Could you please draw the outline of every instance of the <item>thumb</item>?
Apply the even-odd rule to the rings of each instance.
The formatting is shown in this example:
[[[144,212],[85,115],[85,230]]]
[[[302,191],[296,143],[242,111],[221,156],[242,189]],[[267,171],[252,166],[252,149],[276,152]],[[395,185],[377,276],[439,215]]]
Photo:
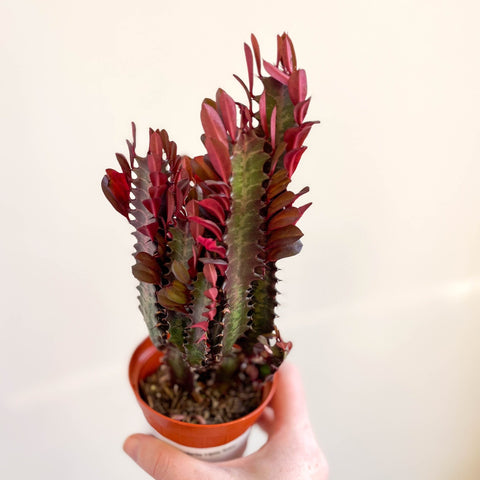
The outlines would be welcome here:
[[[277,390],[270,405],[273,409],[275,416],[277,426],[285,426],[298,427],[300,424],[309,423],[309,418],[305,394],[301,377],[299,370],[292,363],[284,362],[278,372],[278,379]]]
[[[182,452],[176,448],[150,435],[136,434],[127,438],[123,446],[124,451],[143,469],[156,480],[171,480],[197,478],[208,478],[205,465],[200,461]]]

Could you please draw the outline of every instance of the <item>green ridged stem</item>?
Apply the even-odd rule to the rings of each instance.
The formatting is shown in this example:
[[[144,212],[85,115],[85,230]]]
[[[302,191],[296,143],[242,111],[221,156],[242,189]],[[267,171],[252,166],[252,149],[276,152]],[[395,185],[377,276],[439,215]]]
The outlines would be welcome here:
[[[203,293],[208,289],[209,285],[203,273],[198,273],[197,278],[193,284],[192,299],[193,299],[192,304],[191,325],[206,320],[206,318],[201,315],[207,311],[206,307],[212,302]],[[185,346],[187,361],[191,366],[201,366],[206,357],[207,347],[205,340],[199,341],[203,333],[203,331],[199,328],[190,328],[188,332],[188,340]]]
[[[139,308],[141,312],[148,329],[149,335],[154,345],[159,348],[165,345],[165,339],[166,333],[158,327],[158,318],[157,313],[162,307],[156,302],[156,289],[155,285],[140,281],[137,287],[139,304]],[[136,229],[154,221],[154,218],[145,209],[142,202],[150,197],[148,191],[150,183],[148,164],[146,158],[134,157],[138,165],[132,170],[136,174],[136,178],[133,182],[134,188],[133,187],[134,198],[131,202],[134,208],[132,213],[135,219],[131,223]],[[145,235],[136,231],[133,234],[137,241],[134,247],[136,252],[145,252],[151,255],[155,255],[156,245]],[[147,217],[149,214],[151,218]]]
[[[260,211],[263,205],[262,198],[265,191],[263,184],[267,177],[263,170],[265,163],[270,157],[263,150],[264,140],[250,133],[241,135],[233,150],[232,163],[231,196],[232,196],[231,213],[227,222],[227,232],[226,237],[228,268],[227,266],[225,291],[227,303],[227,310],[224,318],[223,349],[224,355],[228,355],[238,338],[247,330],[248,326],[250,305],[247,296],[251,284],[256,278],[255,272],[256,268],[261,268],[263,262],[258,258],[262,252],[260,245],[264,244],[264,234],[261,229],[263,221]]]

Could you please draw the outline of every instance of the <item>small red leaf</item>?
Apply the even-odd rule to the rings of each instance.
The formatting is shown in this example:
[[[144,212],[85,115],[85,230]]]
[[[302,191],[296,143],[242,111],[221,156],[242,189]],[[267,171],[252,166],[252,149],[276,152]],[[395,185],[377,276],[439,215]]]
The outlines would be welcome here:
[[[299,253],[302,248],[302,244],[300,240],[298,240],[293,243],[287,245],[272,247],[274,248],[269,248],[268,252],[267,261],[274,262],[283,258],[293,256]]]
[[[215,306],[213,306],[206,312],[202,313],[202,316],[208,318],[209,321],[213,321],[215,317],[216,313],[216,309]]]
[[[277,55],[276,64],[277,68],[279,66],[282,59],[283,46],[282,37],[279,35],[277,35]]]
[[[225,211],[222,207],[217,201],[212,198],[207,198],[198,202],[199,206],[205,209],[210,213],[214,215],[220,222],[222,226],[225,225]]]
[[[181,304],[173,300],[169,297],[167,288],[164,288],[157,292],[157,300],[160,305],[168,309],[171,309],[176,311],[183,312],[185,311],[185,307],[184,304]]]
[[[165,174],[159,171],[152,171],[154,172],[150,172],[150,179],[154,187],[160,186],[165,187],[168,182],[168,176]]]
[[[138,231],[143,234],[149,237],[152,241],[155,240],[156,235],[158,231],[159,226],[157,222],[156,221],[147,225],[137,228]]]
[[[294,225],[288,225],[282,228],[274,230],[269,236],[268,241],[268,246],[277,246],[284,245],[295,242],[303,236],[302,232],[299,228]]]
[[[271,218],[278,212],[284,208],[292,205],[294,201],[302,195],[309,191],[309,187],[305,187],[298,193],[293,195],[293,192],[286,190],[276,197],[273,200],[268,206],[267,218]]]
[[[162,155],[163,148],[163,144],[160,133],[157,129],[156,131],[151,131],[150,135],[149,144],[149,151],[154,154]]]
[[[146,252],[140,252],[134,255],[134,256],[137,261],[137,262],[142,263],[152,269],[158,271],[160,271],[160,267],[158,263],[157,258],[152,255],[151,255]]]
[[[206,238],[200,235],[196,238],[196,239],[199,244],[206,248],[208,251],[219,254],[223,257],[225,257],[226,253],[226,249],[224,247],[217,245],[216,241],[215,240],[210,238]]]
[[[300,126],[303,122],[307,113],[310,102],[310,98],[297,104],[294,108],[294,116],[295,122]]]
[[[216,103],[213,99],[207,98],[205,98],[204,101],[204,103],[209,105],[213,108],[216,109]]]
[[[253,57],[251,49],[249,45],[245,43],[244,44],[244,48],[247,65],[249,82],[249,90],[251,96],[253,93]]]
[[[217,288],[213,287],[211,288],[210,288],[204,292],[204,295],[211,300],[214,301],[216,300],[218,293],[218,292]]]
[[[193,159],[189,159],[189,163],[185,159],[185,163],[188,163],[187,167],[187,168],[191,169],[192,178],[197,177],[201,179],[202,181],[210,179],[218,179],[219,176],[212,167],[211,164],[207,163],[205,158],[202,154],[202,156],[197,156]]]
[[[131,174],[131,169],[124,155],[120,154],[121,153],[116,153],[116,156],[117,160],[128,183],[129,184],[131,184],[131,179],[132,181]]]
[[[288,173],[285,169],[281,169],[274,173],[274,174],[271,178],[269,185],[267,189],[267,201],[270,201],[279,194],[284,191],[291,181],[288,175]]]
[[[271,218],[268,224],[268,232],[291,225],[295,225],[301,215],[299,209],[295,207],[288,207],[281,211]]]
[[[218,194],[216,195],[211,195],[210,197],[219,203],[225,212],[231,211],[230,210],[230,203],[229,199],[226,195],[222,194]]]
[[[181,283],[177,280],[174,280],[171,285],[165,287],[160,291],[164,291],[168,299],[178,304],[185,305],[188,301],[188,291],[186,287]]]
[[[175,187],[175,206],[176,208],[175,215],[179,215],[182,212],[183,206],[185,202],[185,198],[188,192],[189,186],[189,180],[185,179],[178,182]]]
[[[216,258],[204,257],[199,258],[199,259],[204,265],[209,264],[214,264],[216,267],[218,271],[221,276],[225,276],[225,273],[228,265],[227,261],[222,259]]]
[[[250,110],[252,107],[252,101],[250,93],[247,86],[246,85],[242,79],[235,74],[233,74],[233,76],[240,84],[245,91],[246,95],[249,100]]]
[[[187,269],[181,263],[176,260],[174,260],[171,266],[171,270],[177,280],[182,283],[186,285],[190,283],[190,276]]]
[[[207,336],[205,332],[201,335],[201,337],[197,339],[195,343],[198,344],[202,342],[207,340]],[[213,318],[212,319],[213,321]]]
[[[212,264],[206,264],[205,266],[204,264],[203,272],[207,280],[211,285],[215,286],[217,281],[218,276],[217,273],[215,266]]]
[[[291,178],[296,169],[301,158],[307,148],[308,147],[304,146],[300,148],[288,151],[284,157],[284,165],[287,171],[290,178]]]
[[[132,273],[134,277],[138,280],[142,282],[153,284],[161,284],[161,278],[157,271],[156,271],[142,263],[138,263],[132,266]]]
[[[166,193],[166,203],[167,209],[165,221],[166,221],[167,225],[171,223],[173,218],[173,215],[175,211],[175,200],[174,193],[171,188],[169,188]]]
[[[162,170],[163,163],[162,159],[161,154],[157,154],[149,153],[147,156],[148,168],[149,172],[161,172]]]
[[[227,131],[229,133],[233,143],[235,143],[237,133],[236,116],[237,112],[234,100],[224,91],[220,88],[217,92],[217,104],[220,109],[221,114]]]
[[[312,205],[312,202],[310,202],[300,207],[298,207],[299,212],[300,210],[301,216],[302,216],[307,209]]]
[[[212,194],[216,194],[226,196],[230,193],[230,188],[228,184],[227,184],[221,180],[210,180],[208,179],[203,182],[202,187],[205,187],[208,192]]]
[[[288,72],[292,72],[296,69],[296,65],[295,64],[294,66],[292,50],[293,52],[293,46],[290,39],[287,34],[282,36],[283,44],[283,63],[285,67]]]
[[[265,134],[266,136],[268,132],[267,110],[266,109],[266,92],[264,91],[261,95],[259,101],[259,102],[260,124]]]
[[[238,108],[239,106],[240,118],[240,128],[243,130],[247,130],[252,128],[252,120],[253,118],[251,110],[252,110],[252,106],[251,104],[249,109],[244,105],[237,103]]]
[[[203,226],[209,230],[220,240],[222,239],[222,232],[220,228],[213,222],[209,220],[202,218],[198,216],[189,216],[188,219],[190,222],[194,222],[199,224]]]
[[[199,328],[204,331],[207,331],[209,322],[210,321],[206,320],[204,321],[198,322],[190,326],[190,328]]]
[[[112,169],[106,169],[106,174],[102,180],[102,189],[105,195],[115,209],[124,216],[128,218],[131,186],[127,180],[125,175]]]
[[[272,176],[275,172],[278,162],[283,155],[285,151],[286,147],[286,143],[282,141],[275,145],[275,151],[274,149],[273,155],[271,159],[271,164],[269,174],[269,176]]]
[[[201,109],[201,120],[204,131],[206,136],[209,137],[216,138],[227,145],[227,134],[223,123],[217,111],[210,105],[204,102]]]
[[[185,209],[187,213],[187,218],[193,217],[198,215],[198,203],[196,200],[192,200],[185,205]],[[197,223],[193,222],[189,222],[190,228],[191,233],[194,239],[198,240],[199,236],[203,234],[204,230],[203,226]]]
[[[296,105],[306,99],[307,91],[307,82],[305,70],[301,69],[299,70],[295,70],[291,75],[288,81],[288,86],[289,94],[293,104]]]
[[[293,70],[297,70],[297,62],[296,55],[292,40],[290,38],[286,33],[285,35],[285,40],[288,45],[287,50],[288,48],[289,54],[290,56],[291,54],[291,59]]]
[[[258,74],[261,78],[261,58],[259,45],[257,40],[254,34],[251,34],[251,38],[252,46],[255,58]]]
[[[109,186],[114,193],[123,195],[127,194],[127,197],[130,191],[130,185],[124,173],[121,173],[113,169],[105,169],[109,180]]]
[[[270,134],[272,147],[275,148],[276,142],[276,121],[277,109],[276,105],[275,105],[272,111],[271,117],[270,120]]]
[[[155,218],[157,217],[163,203],[163,199],[159,197],[155,197],[157,198],[149,198],[145,199],[142,203],[147,209]]]
[[[208,153],[209,159],[216,172],[224,182],[228,183],[231,175],[232,168],[229,151],[227,144],[219,140],[215,137],[211,137],[207,136],[205,140],[205,145]]]
[[[186,202],[185,209],[186,211],[188,216],[193,216],[198,215],[199,208],[198,207],[198,203],[196,200],[192,200],[187,203]]]
[[[286,130],[284,135],[284,139],[287,144],[287,150],[291,150],[296,149],[301,147],[303,143],[311,129],[314,124],[319,122],[307,122],[299,126],[290,128]]]
[[[295,199],[296,199],[305,194],[309,192],[309,190],[310,190],[308,186],[307,186],[303,188],[302,189],[302,190],[296,194],[295,195]]]
[[[289,77],[285,72],[283,72],[276,67],[270,63],[264,60],[263,65],[267,72],[276,80],[285,85],[288,85]]]
[[[268,206],[268,212],[267,217],[270,218],[279,211],[286,207],[291,205],[295,201],[296,197],[294,193],[286,190],[282,193],[276,197],[274,199]]]

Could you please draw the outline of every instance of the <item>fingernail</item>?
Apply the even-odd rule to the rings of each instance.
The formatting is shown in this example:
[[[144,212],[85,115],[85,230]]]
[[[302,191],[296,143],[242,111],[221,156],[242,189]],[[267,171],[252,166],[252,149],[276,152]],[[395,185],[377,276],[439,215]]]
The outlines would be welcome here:
[[[124,443],[123,448],[126,453],[135,461],[137,458],[138,453],[139,441],[135,436],[129,436]]]

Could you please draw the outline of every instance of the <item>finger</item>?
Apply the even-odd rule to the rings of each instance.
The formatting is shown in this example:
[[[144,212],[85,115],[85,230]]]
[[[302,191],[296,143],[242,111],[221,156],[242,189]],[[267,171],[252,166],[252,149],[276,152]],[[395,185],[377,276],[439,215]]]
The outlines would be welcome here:
[[[123,447],[126,453],[143,469],[156,480],[171,480],[197,478],[208,478],[208,473],[204,464],[195,458],[191,457],[172,446],[150,435],[136,434],[127,438]]]
[[[273,409],[275,416],[275,425],[279,426],[283,425],[302,424],[308,421],[308,413],[304,389],[300,374],[297,367],[290,363],[283,363],[277,374],[278,376],[277,390],[270,404]]]
[[[272,433],[275,423],[275,415],[273,410],[271,407],[267,406],[262,414],[258,420],[257,423],[261,429],[265,431],[268,434]]]

